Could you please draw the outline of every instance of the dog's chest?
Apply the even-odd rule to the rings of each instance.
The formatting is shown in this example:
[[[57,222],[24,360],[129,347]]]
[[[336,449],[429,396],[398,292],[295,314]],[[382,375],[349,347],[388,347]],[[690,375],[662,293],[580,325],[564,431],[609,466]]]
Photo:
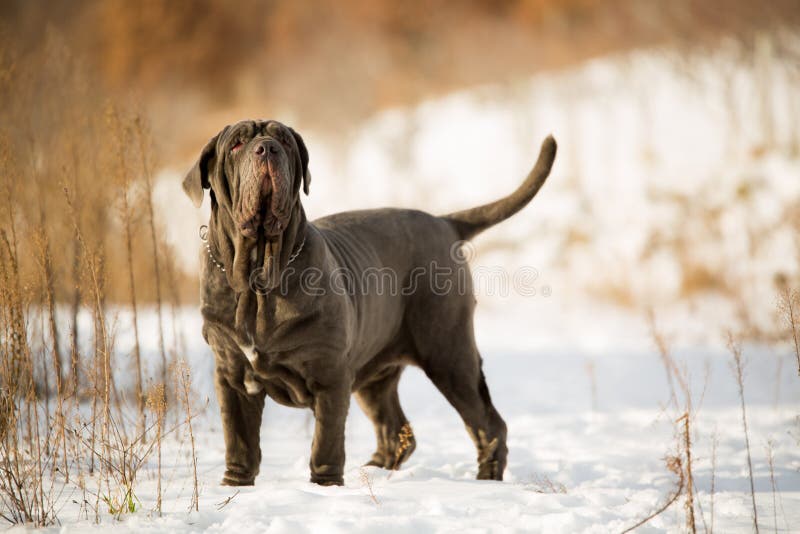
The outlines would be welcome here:
[[[243,386],[247,393],[253,395],[263,391],[275,401],[281,404],[291,407],[306,407],[311,405],[312,394],[308,386],[305,376],[292,366],[280,362],[280,355],[267,353],[259,351],[252,345],[239,344],[239,348],[250,363],[246,367],[243,379]]]
[[[252,366],[254,366],[258,356],[256,352],[254,344],[245,345],[241,343],[237,343],[240,349]]]

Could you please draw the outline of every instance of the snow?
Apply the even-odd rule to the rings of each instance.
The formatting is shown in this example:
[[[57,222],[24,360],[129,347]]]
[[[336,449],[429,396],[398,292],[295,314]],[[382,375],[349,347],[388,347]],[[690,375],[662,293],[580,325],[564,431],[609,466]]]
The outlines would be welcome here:
[[[219,486],[224,469],[224,449],[217,406],[211,388],[212,355],[201,339],[198,312],[189,307],[180,313],[200,407],[210,395],[207,407],[195,422],[200,488],[199,512],[188,513],[192,490],[188,439],[184,434],[166,439],[164,517],[155,515],[155,455],[140,473],[136,492],[143,508],[117,522],[102,513],[99,526],[79,517],[76,492],[65,496],[59,533],[92,532],[112,527],[119,532],[427,532],[619,532],[652,512],[674,487],[674,477],[666,470],[664,458],[676,452],[675,420],[679,413],[672,405],[662,363],[654,349],[573,349],[567,341],[559,348],[502,349],[481,342],[485,372],[494,402],[509,426],[509,462],[504,482],[476,481],[476,452],[457,414],[418,369],[408,368],[400,383],[400,398],[417,438],[417,450],[398,472],[360,467],[373,453],[373,427],[353,401],[346,429],[346,462],[345,487],[320,487],[307,482],[312,425],[310,413],[267,402],[261,436],[263,459],[255,487],[235,488]],[[676,349],[674,356],[679,365],[685,365],[691,381],[697,417],[692,421],[695,491],[706,521],[710,523],[711,437],[718,439],[714,527],[719,533],[751,530],[749,487],[738,397],[728,354],[721,349]],[[756,346],[745,346],[745,390],[760,527],[773,529],[773,500],[766,449],[768,439],[773,442],[779,532],[790,532],[800,524],[800,420],[796,419],[800,396],[800,380],[790,371],[783,372],[777,387],[775,371],[780,355],[787,370],[793,365],[787,354]],[[641,532],[684,531],[681,501],[642,528]],[[142,351],[152,359],[157,353],[157,338],[145,338]],[[142,331],[152,331],[155,312],[144,310]],[[125,356],[130,340],[118,336],[119,354]],[[521,333],[512,322],[503,329],[509,338]],[[124,311],[117,312],[120,331],[127,318]],[[595,393],[587,366],[592,362]]]

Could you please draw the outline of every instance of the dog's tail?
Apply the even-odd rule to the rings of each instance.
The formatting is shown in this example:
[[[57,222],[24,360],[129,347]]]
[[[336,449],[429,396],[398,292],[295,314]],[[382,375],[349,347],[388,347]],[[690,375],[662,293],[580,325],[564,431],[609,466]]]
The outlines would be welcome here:
[[[441,217],[454,227],[462,240],[470,239],[484,230],[512,216],[528,204],[537,193],[548,176],[555,158],[557,146],[553,137],[549,136],[543,141],[537,162],[523,183],[511,194],[494,202],[473,208],[449,214]]]

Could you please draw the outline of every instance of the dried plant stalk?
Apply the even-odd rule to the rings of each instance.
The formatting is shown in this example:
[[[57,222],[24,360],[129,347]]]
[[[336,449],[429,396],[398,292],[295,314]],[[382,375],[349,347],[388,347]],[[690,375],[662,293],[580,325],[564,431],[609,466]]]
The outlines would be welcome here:
[[[798,369],[798,375],[800,375],[800,307],[798,304],[800,300],[800,294],[796,291],[790,289],[788,284],[784,283],[780,293],[779,310],[784,320],[789,331],[793,346],[794,353],[796,357]]]
[[[364,467],[359,468],[359,476],[362,486],[366,487],[368,491],[371,501],[376,505],[381,505],[377,497],[374,492],[371,478]]]
[[[693,534],[695,534],[696,530],[694,506],[693,479],[692,470],[691,447],[690,422],[690,416],[689,412],[685,412],[677,422],[683,421],[683,430],[682,434],[684,450],[686,459],[685,472],[686,470],[686,499],[685,503],[686,517],[686,522],[687,530]]]
[[[71,236],[71,280],[72,284],[71,305],[71,322],[70,380],[71,394],[78,396],[80,389],[80,378],[81,364],[78,350],[80,343],[78,324],[78,316],[81,305],[81,281],[82,266],[81,245],[75,231]],[[75,197],[79,198],[78,161],[78,147],[73,143],[71,147],[72,155],[72,181],[71,186],[75,193]],[[75,221],[76,228],[80,225],[80,221]]]
[[[44,210],[42,209],[40,225],[36,235],[37,253],[37,258],[41,272],[42,283],[47,311],[53,370],[57,385],[58,395],[61,395],[60,385],[63,380],[63,375],[55,306],[54,277],[49,237],[44,225],[45,221]]]
[[[753,525],[756,532],[758,534],[759,530],[754,485],[754,480],[751,455],[749,436],[746,413],[746,406],[744,394],[744,364],[742,358],[742,353],[740,344],[734,338],[733,334],[728,331],[728,346],[733,358],[733,362],[732,369],[738,386],[738,390],[741,406],[741,413],[746,449],[751,498],[753,517]]]
[[[678,408],[680,402],[675,388],[676,383],[683,396],[683,413],[675,420],[675,424],[681,425],[676,429],[676,434],[680,437],[678,450],[682,450],[684,457],[680,464],[683,470],[682,477],[686,493],[686,499],[684,503],[686,527],[688,532],[696,533],[696,521],[694,491],[694,482],[692,468],[691,420],[696,414],[693,403],[689,372],[686,367],[679,367],[671,353],[665,338],[656,328],[655,314],[651,311],[648,316],[652,336],[668,376],[671,402]],[[699,404],[702,405],[709,377],[709,369],[706,365],[705,378]],[[701,511],[701,519],[706,523]]]
[[[160,517],[162,514],[162,441],[166,408],[166,403],[165,388],[164,384],[158,384],[150,390],[148,397],[148,406],[155,416],[156,432],[155,438],[157,453],[157,494],[156,509]]]
[[[197,471],[197,464],[196,445],[192,422],[194,416],[192,412],[191,391],[191,371],[186,361],[181,359],[176,362],[175,369],[176,378],[178,389],[185,413],[185,422],[189,432],[191,447],[191,451],[193,482],[193,492],[189,510],[199,511],[199,485]]]
[[[155,299],[159,337],[159,348],[161,359],[161,384],[167,384],[167,377],[168,367],[164,336],[162,310],[161,275],[159,260],[159,253],[152,193],[153,193],[152,172],[147,156],[148,153],[144,125],[141,117],[137,116],[133,119],[139,144],[139,154],[141,158],[141,165],[144,181],[146,198],[145,202],[148,214],[148,220],[152,249],[153,266],[155,279],[154,285],[155,289]]]
[[[650,334],[655,344],[665,370],[670,393],[670,403],[674,405],[678,410],[678,400],[673,378],[674,375],[679,376],[680,374],[674,361],[669,353],[667,342],[663,335],[658,331],[654,313],[651,309],[648,313],[648,321],[650,328]]]
[[[664,503],[653,512],[638,522],[634,525],[623,530],[622,534],[625,534],[634,530],[645,524],[665,511],[678,499],[684,488],[685,484],[684,471],[681,464],[681,460],[679,456],[671,456],[666,459],[667,469],[675,475],[677,479],[674,489]]]
[[[778,521],[777,516],[778,498],[778,490],[775,476],[774,461],[774,441],[770,439],[767,442],[767,457],[770,474],[773,508],[773,517],[774,529],[777,534],[778,531]]]
[[[44,407],[37,396],[34,378],[34,363],[27,336],[26,296],[22,291],[17,253],[5,230],[0,230],[0,325],[0,351],[4,355],[0,362],[0,518],[12,523],[31,523],[37,526],[47,526],[55,522],[56,513],[54,508],[52,486],[46,488],[46,475],[51,456],[44,452],[51,448],[50,438],[53,434],[48,431],[42,433],[40,410]],[[8,214],[13,217],[12,207]]]
[[[129,197],[130,193],[131,183],[127,161],[125,157],[128,139],[124,138],[125,129],[115,108],[111,108],[109,119],[113,131],[117,132],[116,143],[118,165],[121,182],[120,187],[120,195],[122,207],[122,219],[124,230],[124,241],[127,265],[129,299],[132,315],[134,342],[133,352],[136,376],[135,388],[136,402],[139,419],[139,433],[143,433],[146,428],[146,418],[143,371],[142,367],[139,328],[137,298],[134,271],[132,209]]]

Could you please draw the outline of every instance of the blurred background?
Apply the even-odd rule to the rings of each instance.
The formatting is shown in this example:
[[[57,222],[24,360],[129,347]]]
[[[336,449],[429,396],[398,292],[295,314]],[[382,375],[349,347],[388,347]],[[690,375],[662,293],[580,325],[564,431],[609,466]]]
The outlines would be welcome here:
[[[19,268],[33,302],[53,301],[74,313],[86,302],[86,252],[99,264],[104,297],[110,305],[193,304],[197,299],[198,226],[208,218],[181,194],[180,181],[206,141],[225,125],[246,118],[275,118],[298,129],[310,147],[313,182],[305,207],[311,218],[347,209],[394,205],[440,212],[472,206],[511,192],[534,162],[541,139],[552,131],[561,146],[552,176],[529,209],[478,239],[474,267],[535,268],[534,296],[479,287],[479,336],[498,344],[557,345],[566,337],[589,347],[617,346],[645,331],[648,312],[670,319],[673,331],[691,344],[718,340],[723,329],[734,328],[755,340],[776,340],[785,333],[775,307],[783,290],[797,286],[800,244],[800,6],[795,0],[646,0],[366,1],[200,0],[192,2],[52,1],[5,1],[0,8],[0,68],[3,228],[20,249]]]

